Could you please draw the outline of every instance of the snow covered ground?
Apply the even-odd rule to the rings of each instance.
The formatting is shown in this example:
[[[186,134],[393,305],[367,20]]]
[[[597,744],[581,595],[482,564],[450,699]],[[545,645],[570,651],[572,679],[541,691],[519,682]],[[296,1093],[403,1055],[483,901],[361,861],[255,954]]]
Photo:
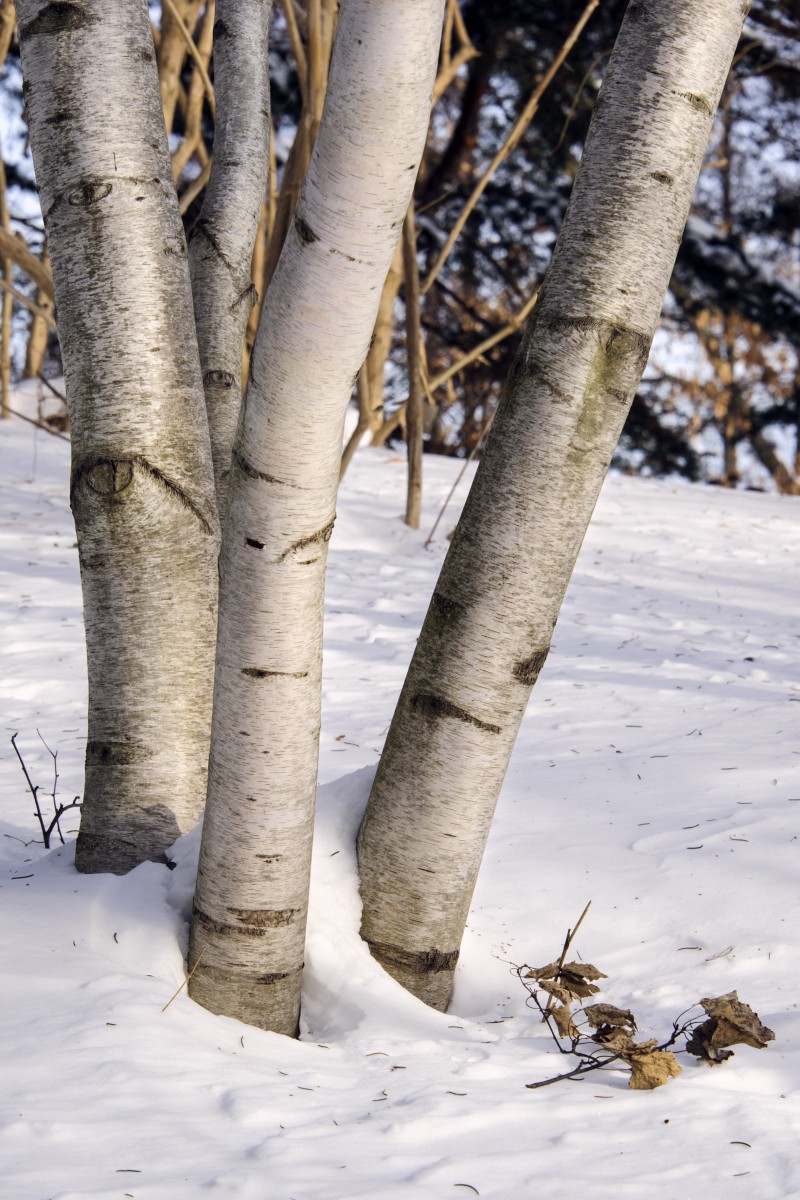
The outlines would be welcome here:
[[[457,511],[450,511],[431,550],[423,543],[458,464],[427,460],[424,529],[413,533],[402,525],[404,467],[391,453],[362,451],[346,477],[331,549],[318,821],[301,1040],[294,1042],[206,1013],[181,993],[164,1009],[181,981],[197,834],[177,843],[177,870],[147,863],[124,878],[76,875],[71,844],[44,852],[9,738],[14,731],[36,782],[48,783],[51,766],[36,729],[58,753],[62,800],[82,789],[85,686],[79,582],[67,493],[68,445],[15,420],[0,427],[0,627],[2,631],[2,737],[0,747],[0,1056],[0,1195],[9,1200],[196,1200],[201,1196],[285,1200],[495,1198],[699,1200],[779,1200],[800,1196],[800,621],[800,504],[798,500],[612,477],[606,485],[512,761],[473,904],[450,1013],[438,1015],[411,998],[378,969],[360,942],[353,839],[390,715]],[[642,1037],[666,1037],[674,1017],[700,998],[736,989],[778,1036],[767,1050],[739,1048],[733,1061],[711,1069],[681,1054],[682,1076],[654,1092],[630,1092],[625,1074],[613,1071],[531,1092],[524,1085],[567,1069],[513,974],[513,963],[540,965],[559,955],[565,932],[591,900],[575,949],[609,975],[599,999],[636,1011]]]

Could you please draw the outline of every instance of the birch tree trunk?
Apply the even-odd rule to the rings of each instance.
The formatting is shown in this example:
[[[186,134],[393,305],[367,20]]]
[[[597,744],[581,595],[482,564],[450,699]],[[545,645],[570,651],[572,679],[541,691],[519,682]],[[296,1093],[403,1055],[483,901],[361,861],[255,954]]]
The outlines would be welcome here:
[[[189,952],[191,996],[209,1009],[290,1035],[296,1032],[306,916],[320,715],[322,607],[327,544],[333,527],[344,418],[353,383],[366,354],[386,273],[398,240],[424,145],[442,24],[443,0],[408,0],[403,4],[345,0],[341,7],[327,99],[310,167],[264,308],[251,362],[250,381],[234,448],[221,576],[221,605],[209,789]]]
[[[528,697],[548,653],[553,627],[617,440],[647,359],[715,112],[747,8],[740,0],[631,0],[604,82],[569,206],[539,301],[530,317],[483,460],[437,584],[390,731],[359,836],[364,932],[374,956],[407,988],[435,1007],[446,1008],[468,910],[493,812]]]
[[[251,261],[268,179],[270,114],[268,44],[268,28],[271,0],[217,0],[214,34],[214,78],[217,98],[213,163],[202,209],[191,235],[189,254],[197,333],[209,426],[219,511],[223,513],[233,442],[240,409],[244,334],[249,313],[257,295],[251,280]]]
[[[77,530],[84,600],[89,683],[85,792],[76,861],[80,870],[124,872],[143,860],[156,857],[197,819],[204,799],[209,732],[218,540],[210,452],[194,326],[186,248],[169,161],[146,1],[58,3],[20,0],[17,7],[32,149],[51,259],[72,432],[71,502]]]

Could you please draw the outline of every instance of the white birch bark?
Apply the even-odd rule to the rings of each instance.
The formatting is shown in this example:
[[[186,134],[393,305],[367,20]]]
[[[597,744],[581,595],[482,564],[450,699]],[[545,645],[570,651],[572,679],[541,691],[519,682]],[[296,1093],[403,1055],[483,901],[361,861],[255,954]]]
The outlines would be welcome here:
[[[344,418],[353,383],[367,351],[384,280],[398,240],[424,144],[442,24],[443,0],[407,0],[404,4],[346,0],[341,7],[325,110],[306,180],[264,307],[251,364],[250,381],[234,448],[222,562],[221,609],[208,800],[189,953],[191,995],[208,1008],[290,1035],[296,1032],[306,916],[320,715],[322,607],[327,543],[333,526]]]
[[[217,98],[212,169],[201,212],[191,233],[189,255],[197,333],[209,425],[219,510],[223,513],[232,446],[241,405],[242,356],[245,327],[257,293],[251,281],[251,260],[268,181],[270,116],[268,30],[271,0],[217,0],[214,28],[214,79]]]
[[[497,798],[528,697],[547,655],[559,608],[616,443],[648,355],[720,95],[746,12],[740,0],[632,0],[602,87],[568,210],[541,294],[530,319],[491,436],[433,597],[387,740],[359,837],[364,935],[377,959],[405,986],[435,1007],[446,1008],[474,885]]]
[[[76,861],[80,870],[124,872],[144,859],[156,857],[196,820],[203,803],[210,722],[218,538],[210,452],[194,326],[186,248],[169,161],[146,0],[57,2],[19,0],[17,7],[31,144],[50,251],[72,433],[71,500],[78,538],[85,612],[89,689],[85,792]]]

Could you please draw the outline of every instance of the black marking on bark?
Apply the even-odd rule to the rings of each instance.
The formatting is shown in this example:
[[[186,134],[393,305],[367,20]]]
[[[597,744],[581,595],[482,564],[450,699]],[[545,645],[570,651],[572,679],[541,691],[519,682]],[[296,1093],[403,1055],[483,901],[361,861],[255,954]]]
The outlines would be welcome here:
[[[658,182],[671,187],[674,183],[675,179],[673,175],[665,171],[656,170],[656,171],[651,172],[651,177]]]
[[[642,18],[648,14],[648,6],[638,0],[632,0],[627,11],[628,18],[632,20]]]
[[[700,112],[712,117],[715,115],[715,109],[707,98],[700,93],[688,92],[674,92],[680,98],[686,100],[695,111]]]
[[[284,855],[278,854],[256,854],[256,858],[267,863],[272,863],[282,859]]]
[[[147,761],[154,756],[154,751],[148,747],[141,744],[118,741],[111,741],[89,740],[86,745],[86,759],[93,764],[97,763],[116,766],[130,765]]]
[[[251,283],[240,292],[234,301],[230,306],[230,311],[234,312],[238,309],[246,305],[248,310],[256,304],[259,298],[258,292],[255,286]]]
[[[57,127],[67,123],[73,119],[74,114],[68,110],[59,110],[46,119],[44,124]]]
[[[231,37],[232,35],[231,31],[223,19],[217,19],[214,24],[213,29],[213,38],[215,42],[227,37]]]
[[[360,259],[357,257],[340,250],[334,246],[329,246],[328,252],[346,260],[347,261],[353,263],[359,262],[365,265],[370,265],[368,260]]]
[[[552,327],[572,328],[582,332],[594,331],[598,333],[607,351],[612,349],[616,351],[623,346],[629,347],[638,354],[646,357],[649,352],[651,340],[648,335],[631,327],[593,317],[577,317],[555,313],[546,317],[542,313],[539,317]]]
[[[432,608],[436,615],[448,620],[466,612],[466,606],[463,604],[448,597],[435,590],[432,597]]]
[[[19,27],[20,41],[38,34],[55,34],[63,32],[69,32],[88,27],[96,22],[97,18],[78,4],[59,0],[45,4],[33,18]]]
[[[167,194],[168,190],[161,180],[154,178],[131,177],[115,174],[112,180],[98,178],[84,180],[78,187],[67,193],[58,194],[44,213],[45,220],[64,203],[73,208],[91,208],[105,198],[117,185],[132,184],[140,188],[157,187]]]
[[[299,485],[292,484],[259,470],[251,465],[237,449],[232,452],[232,461],[242,472],[248,478],[265,482],[277,484],[288,487],[299,487]]]
[[[454,970],[459,956],[459,950],[443,951],[435,948],[419,951],[412,951],[396,945],[380,942],[368,941],[370,951],[378,961],[416,975],[422,976],[438,972]]]
[[[195,224],[192,231],[192,240],[196,237],[202,237],[211,247],[214,252],[230,273],[232,274],[234,270],[233,265],[224,252],[216,236],[212,230],[209,223],[206,219],[200,218]]]
[[[143,48],[136,51],[135,56],[138,60],[147,63],[153,62],[155,57],[153,53],[150,50]]]
[[[527,659],[517,662],[514,666],[512,673],[515,679],[526,686],[532,687],[536,681],[549,653],[549,646],[533,652]]]
[[[296,679],[308,678],[308,671],[294,672],[279,671],[249,667],[241,669],[241,673],[248,677],[256,679],[261,679],[277,677],[284,677]]]
[[[260,984],[270,986],[297,975],[302,968],[302,965],[293,971],[265,973],[255,976],[256,982]],[[296,1032],[293,1036],[297,1037],[300,1034]]]
[[[193,919],[201,926],[210,932],[223,935],[233,932],[250,937],[263,937],[272,929],[289,924],[293,918],[300,910],[293,909],[285,910],[252,910],[229,908],[228,911],[237,918],[236,923],[221,921],[210,916],[195,905],[192,911]],[[271,915],[272,921],[267,920]]]
[[[548,376],[542,381],[545,388],[554,404],[563,404],[568,406],[572,404],[574,397],[559,386],[557,382]]]
[[[86,482],[92,491],[100,495],[108,496],[118,494],[125,490],[131,484],[133,477],[133,465],[128,461],[119,461],[107,460],[96,463],[86,474]]]
[[[291,544],[281,555],[279,561],[283,561],[291,555],[310,547],[318,545],[321,546],[330,541],[335,523],[335,516],[327,525],[309,536],[299,539]]]
[[[72,207],[88,208],[96,204],[109,195],[112,190],[112,185],[109,181],[100,179],[82,181],[80,186],[69,193],[67,198],[68,204]]]
[[[525,365],[521,353],[518,351],[515,355],[510,369],[507,382],[509,388],[522,376],[525,374]]]
[[[632,354],[644,364],[649,354],[651,339],[648,335],[626,326],[617,326],[607,321],[603,340],[606,353],[622,356]]]
[[[248,909],[228,906],[227,910],[236,920],[249,929],[261,931],[286,926],[292,923],[301,910],[297,908],[279,909]]]
[[[309,245],[319,240],[319,236],[315,233],[304,219],[295,213],[294,223],[298,236],[302,244]]]
[[[483,731],[498,734],[502,731],[500,726],[482,720],[471,714],[442,697],[431,693],[418,693],[411,698],[411,708],[425,717],[438,719],[446,717],[456,719],[475,726]]]
[[[204,513],[181,487],[174,483],[142,456],[136,455],[124,458],[114,459],[100,457],[88,460],[73,470],[70,489],[70,502],[73,507],[77,504],[79,486],[85,481],[90,489],[100,495],[108,495],[117,494],[129,485],[133,476],[133,468],[137,467],[163,488],[186,509],[194,514],[206,534],[213,533],[213,527]],[[126,467],[130,469],[130,476],[122,487],[116,487],[117,482],[123,480],[128,472],[118,475]],[[106,469],[98,474],[98,468]],[[106,486],[108,491],[100,490]]]
[[[250,547],[260,550],[264,550],[265,543],[249,537],[245,537],[245,544]]]
[[[163,249],[163,254],[168,257],[172,257],[184,260],[187,256],[187,247],[184,237],[176,237],[165,242]]]
[[[205,387],[209,387],[214,386],[229,389],[236,383],[234,375],[229,372],[222,370],[209,370],[203,374],[203,383]]]
[[[627,406],[630,400],[630,395],[622,390],[613,388],[608,388],[607,393],[610,397],[618,402],[621,406]]]

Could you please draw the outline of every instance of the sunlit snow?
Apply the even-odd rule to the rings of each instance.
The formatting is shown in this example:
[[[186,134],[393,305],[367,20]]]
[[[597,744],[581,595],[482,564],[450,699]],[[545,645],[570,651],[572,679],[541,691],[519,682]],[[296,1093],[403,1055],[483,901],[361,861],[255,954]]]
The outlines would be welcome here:
[[[0,424],[0,623],[3,645],[0,856],[2,1086],[0,1090],[0,1193],[12,1200],[195,1200],[203,1195],[258,1200],[454,1199],[467,1197],[561,1200],[779,1200],[800,1195],[800,619],[800,500],[617,477],[609,478],[579,560],[545,670],[535,690],[502,795],[470,916],[450,1012],[439,1015],[407,995],[377,967],[358,938],[359,909],[353,839],[406,666],[457,514],[454,504],[429,550],[424,541],[460,464],[426,458],[424,526],[418,534],[403,526],[405,466],[392,452],[362,450],[345,478],[330,555],[318,820],[301,1040],[295,1042],[208,1014],[181,993],[164,1009],[182,981],[197,832],[176,844],[177,870],[147,863],[123,878],[75,874],[72,842],[44,852],[10,739],[15,730],[34,780],[49,787],[50,761],[36,730],[57,750],[63,801],[82,791],[85,691],[80,592],[68,497],[68,445],[14,419]],[[739,1047],[733,1060],[712,1070],[681,1054],[682,1076],[655,1092],[631,1092],[621,1071],[529,1092],[524,1085],[567,1069],[513,974],[514,963],[543,964],[559,954],[566,930],[591,899],[576,951],[609,975],[599,998],[636,1012],[642,1037],[666,1037],[674,1017],[701,998],[736,989],[778,1036],[766,1051]]]

